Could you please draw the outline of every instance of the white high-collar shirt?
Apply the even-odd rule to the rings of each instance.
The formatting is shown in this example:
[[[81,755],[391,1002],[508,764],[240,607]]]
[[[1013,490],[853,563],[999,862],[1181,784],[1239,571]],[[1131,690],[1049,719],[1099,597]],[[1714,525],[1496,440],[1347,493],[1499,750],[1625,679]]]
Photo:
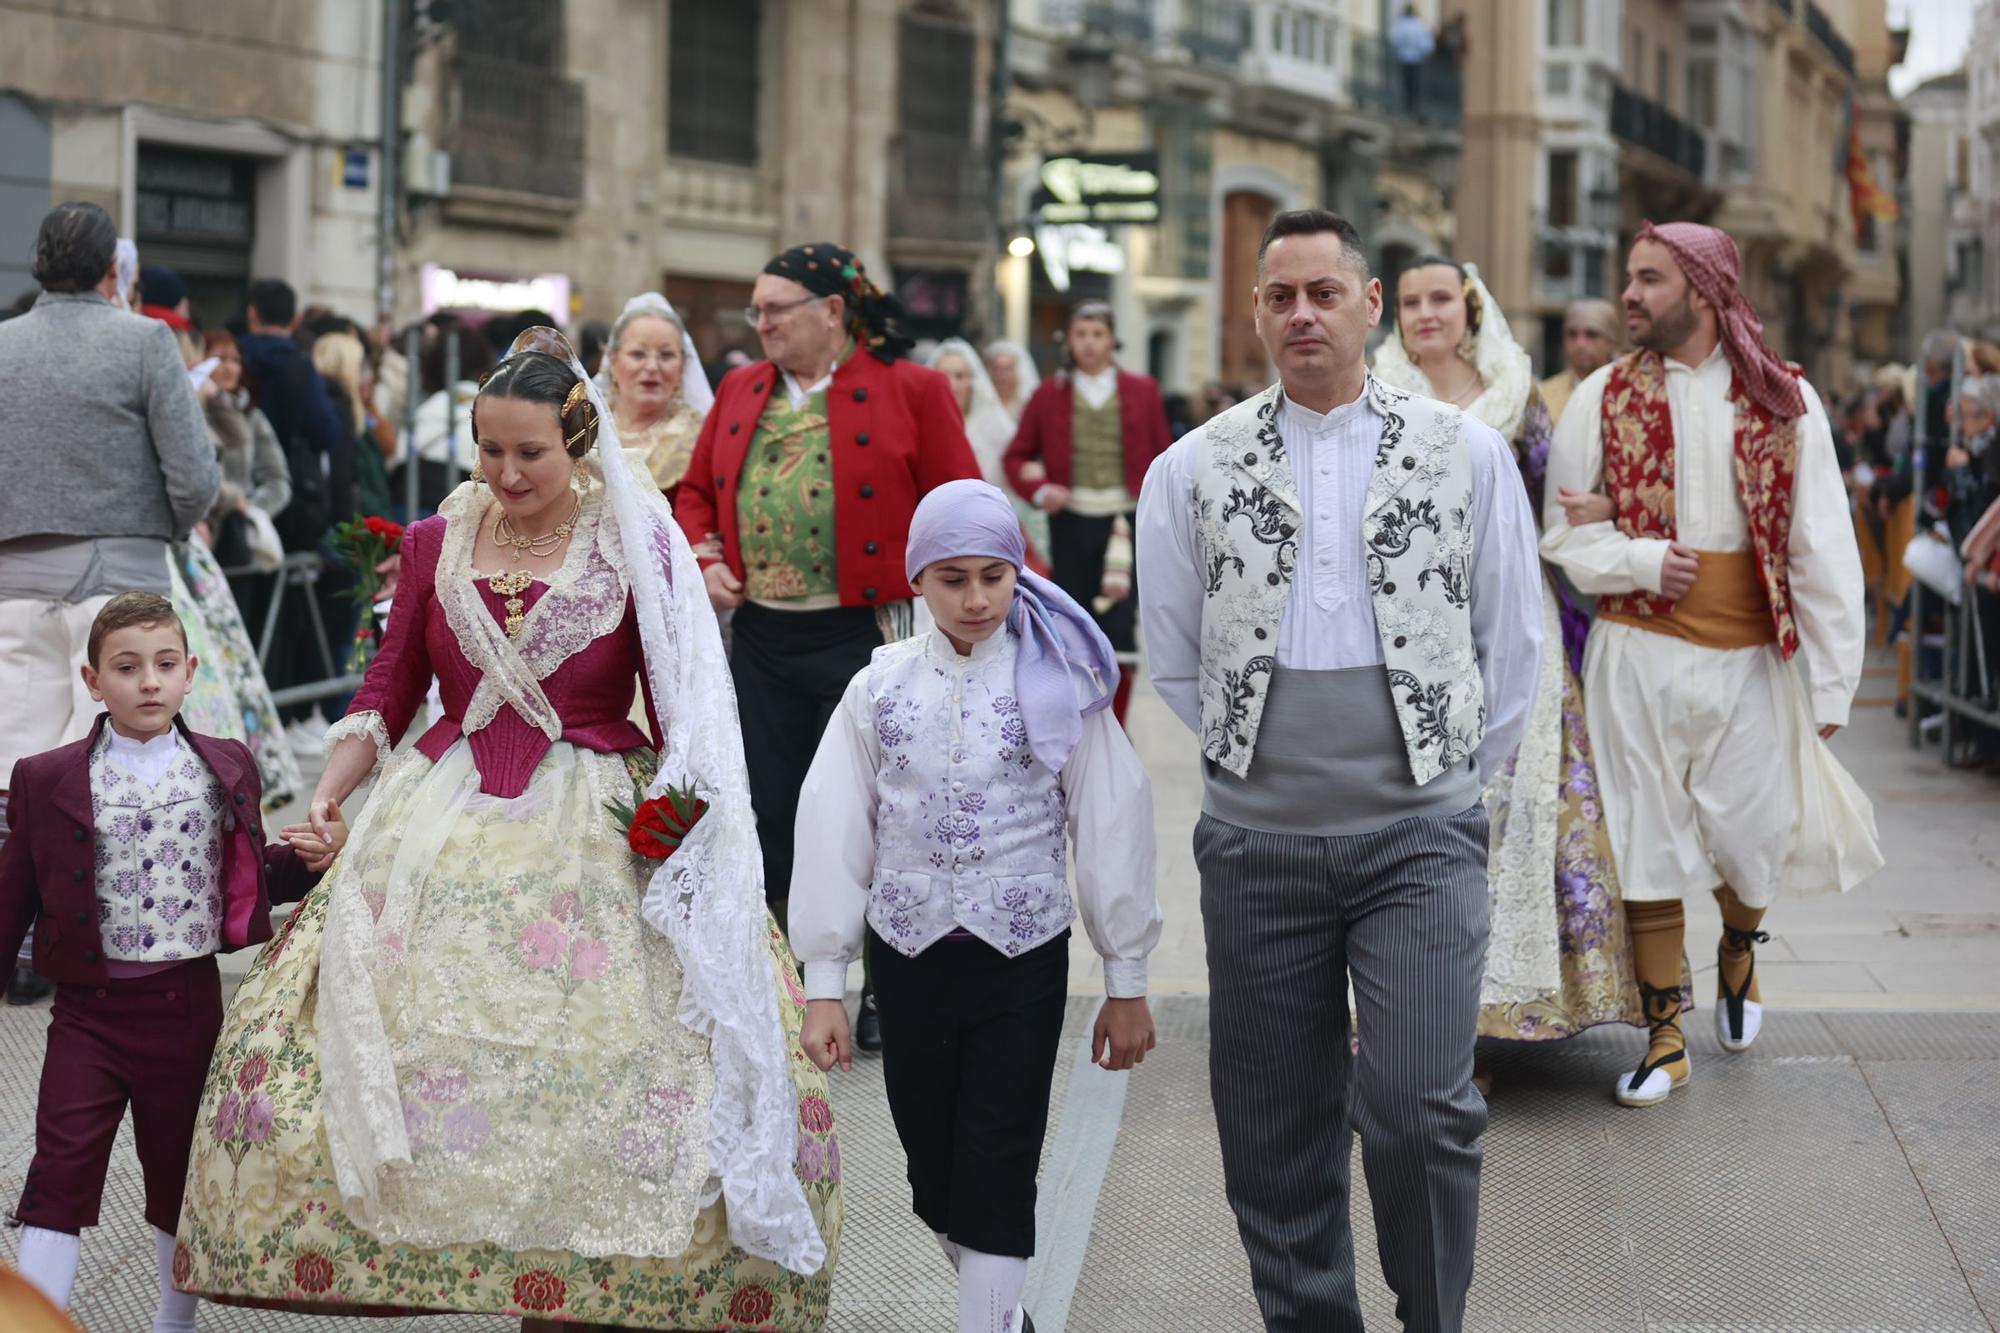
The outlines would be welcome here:
[[[1790,595],[1814,717],[1820,725],[1844,724],[1861,675],[1865,645],[1864,581],[1853,534],[1851,506],[1843,484],[1824,407],[1809,380],[1799,379],[1807,410],[1799,425],[1788,555]],[[1558,499],[1559,491],[1596,492],[1603,487],[1602,404],[1609,366],[1579,383],[1557,428],[1547,470],[1542,551],[1586,594],[1659,593],[1667,539],[1627,537],[1611,520],[1570,528]],[[1675,522],[1677,540],[1700,551],[1735,552],[1749,548],[1749,532],[1735,475],[1735,407],[1729,396],[1732,370],[1721,344],[1696,368],[1666,357],[1668,403],[1675,434]]]
[[[108,745],[105,753],[109,759],[136,777],[148,787],[156,787],[181,753],[181,742],[177,729],[171,728],[163,734],[142,742],[125,736],[107,724]]]
[[[1303,512],[1298,561],[1277,636],[1276,662],[1287,669],[1326,670],[1379,666],[1385,662],[1366,570],[1363,527],[1368,489],[1384,422],[1364,390],[1357,399],[1322,415],[1282,398],[1277,423]],[[1533,512],[1509,446],[1495,431],[1468,417],[1463,428],[1474,481],[1471,628],[1487,700],[1486,729],[1476,754],[1482,774],[1495,775],[1519,743],[1532,706],[1540,659],[1540,634],[1521,630],[1541,624],[1541,579]],[[1154,462],[1135,524],[1142,622],[1146,627],[1148,671],[1160,695],[1191,729],[1200,734],[1200,623],[1205,594],[1195,535],[1191,461],[1208,446],[1205,429],[1196,428]]]
[[[1148,957],[1158,941],[1162,920],[1155,889],[1155,851],[1149,778],[1109,707],[1088,716],[1076,747],[1058,775],[1062,820],[1036,831],[1028,806],[1049,776],[1037,760],[1024,768],[1016,743],[1012,763],[975,750],[997,741],[993,728],[977,725],[1000,700],[1012,703],[1017,643],[1005,630],[962,654],[934,627],[919,641],[904,640],[878,651],[875,663],[855,676],[826,730],[800,795],[796,839],[815,854],[798,858],[790,891],[789,936],[810,999],[840,998],[849,963],[862,952],[872,891],[913,848],[937,844],[933,878],[969,891],[985,879],[1019,874],[1024,863],[1063,867],[1062,837],[1068,831],[1079,913],[1089,938],[1104,962],[1107,993],[1115,998],[1145,995]],[[971,810],[978,825],[947,845],[937,845],[939,811]],[[982,787],[976,776],[997,768],[1007,775]],[[898,766],[893,784],[883,777],[888,762]],[[1028,846],[1027,839],[1052,838],[1047,846]]]
[[[1116,395],[1118,387],[1118,367],[1111,363],[1099,372],[1087,373],[1080,370],[1073,370],[1070,377],[1075,392],[1093,409],[1100,407]]]

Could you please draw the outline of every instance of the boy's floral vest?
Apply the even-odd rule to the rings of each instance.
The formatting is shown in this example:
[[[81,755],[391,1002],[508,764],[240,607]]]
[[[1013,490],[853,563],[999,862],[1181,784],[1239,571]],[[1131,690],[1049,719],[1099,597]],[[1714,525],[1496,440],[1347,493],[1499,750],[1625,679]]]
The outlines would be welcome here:
[[[1485,695],[1470,623],[1472,475],[1458,409],[1391,389],[1370,375],[1366,390],[1384,422],[1365,508],[1363,532],[1370,590],[1389,680],[1414,779],[1419,786],[1469,758],[1484,735]],[[1206,423],[1206,447],[1194,459],[1193,492],[1206,595],[1202,610],[1200,683],[1203,753],[1221,767],[1240,776],[1249,772],[1298,550],[1303,515],[1293,474],[1276,421],[1282,390],[1276,385]]]
[[[913,958],[954,929],[963,929],[1011,958],[1050,941],[1070,925],[1076,915],[1066,876],[1066,802],[1059,777],[1034,758],[1014,686],[1017,645],[1011,631],[997,634],[961,657],[934,631],[878,648],[865,674],[880,752],[876,783],[877,861],[866,913],[870,926],[890,946]]]
[[[1610,370],[1602,400],[1601,431],[1606,491],[1615,503],[1619,530],[1632,538],[1675,538],[1675,439],[1666,386],[1666,371],[1660,354],[1646,349],[1623,357]],[[1799,649],[1799,638],[1789,598],[1788,556],[1797,448],[1797,420],[1780,418],[1748,397],[1733,374],[1729,393],[1735,409],[1734,461],[1739,495],[1760,580],[1769,601],[1779,647],[1787,660]],[[1602,609],[1633,617],[1664,615],[1672,610],[1673,600],[1654,594],[1637,592],[1600,599]],[[1793,375],[1803,375],[1801,367],[1791,365]]]

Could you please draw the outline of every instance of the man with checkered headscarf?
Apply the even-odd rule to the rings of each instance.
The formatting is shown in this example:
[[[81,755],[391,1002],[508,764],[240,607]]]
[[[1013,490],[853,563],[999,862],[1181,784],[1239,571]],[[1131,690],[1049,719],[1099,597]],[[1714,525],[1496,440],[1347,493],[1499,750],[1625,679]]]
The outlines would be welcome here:
[[[1863,577],[1825,409],[1800,370],[1766,345],[1760,320],[1740,290],[1741,256],[1726,232],[1692,223],[1646,224],[1634,239],[1623,298],[1627,331],[1637,348],[1579,383],[1558,428],[1549,464],[1543,554],[1599,602],[1583,668],[1587,718],[1652,1041],[1635,1071],[1619,1077],[1614,1096],[1625,1106],[1656,1105],[1687,1080],[1691,1067],[1680,1027],[1684,896],[1713,891],[1722,909],[1716,1035],[1726,1051],[1747,1050],[1762,1022],[1753,962],[1763,917],[1780,887],[1845,890],[1880,866],[1871,807],[1824,744],[1847,720],[1864,655]],[[1590,522],[1587,495],[1608,495],[1611,518]]]

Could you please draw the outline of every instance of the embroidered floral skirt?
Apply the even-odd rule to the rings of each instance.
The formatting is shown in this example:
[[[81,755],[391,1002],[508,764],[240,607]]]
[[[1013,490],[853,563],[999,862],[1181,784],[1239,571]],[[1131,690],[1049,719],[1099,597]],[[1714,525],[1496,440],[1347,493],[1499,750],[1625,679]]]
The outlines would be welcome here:
[[[201,734],[244,741],[257,761],[265,809],[274,810],[305,794],[300,768],[284,737],[282,725],[253,644],[231,590],[211,551],[191,540],[170,548],[171,599],[187,631],[189,651],[200,663],[182,712],[190,728]]]
[[[1493,949],[1478,1030],[1479,1037],[1534,1041],[1561,1039],[1606,1022],[1645,1025],[1619,886],[1603,822],[1603,812],[1585,719],[1580,683],[1564,652],[1552,594],[1547,592],[1541,693],[1520,749],[1487,793],[1496,838],[1489,872]],[[1535,842],[1533,862],[1503,873],[1510,861],[1505,844],[1518,838]],[[1504,969],[1503,958],[1516,961],[1505,987],[1495,986],[1494,971]]]
[[[705,1043],[675,1018],[681,975],[675,951],[637,913],[647,865],[628,851],[603,802],[630,795],[627,762],[557,743],[520,798],[485,797],[464,741],[435,764],[411,751],[389,761],[340,861],[265,950],[233,998],[216,1051],[194,1145],[175,1266],[177,1283],[212,1299],[350,1314],[424,1310],[527,1315],[628,1328],[817,1330],[824,1323],[842,1213],[839,1152],[823,1078],[796,1048],[804,1002],[781,937],[770,929],[772,984],[793,1057],[800,1120],[795,1170],[828,1247],[826,1268],[807,1278],[733,1247],[722,1202],[701,1208],[713,1073]]]

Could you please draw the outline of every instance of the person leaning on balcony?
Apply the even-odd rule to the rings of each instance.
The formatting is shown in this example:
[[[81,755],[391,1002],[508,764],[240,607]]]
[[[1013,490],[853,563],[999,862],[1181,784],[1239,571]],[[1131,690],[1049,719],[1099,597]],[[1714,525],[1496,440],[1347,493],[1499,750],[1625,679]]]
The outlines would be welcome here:
[[[1565,314],[1563,330],[1564,369],[1539,382],[1538,389],[1553,421],[1559,422],[1570,397],[1577,384],[1618,355],[1622,346],[1622,321],[1617,307],[1603,299],[1581,299],[1571,302]]]
[[[0,490],[0,677],[8,683],[0,707],[0,772],[11,772],[16,760],[83,738],[99,713],[79,678],[91,621],[112,594],[125,591],[169,592],[167,544],[185,539],[210,508],[222,483],[220,464],[172,329],[121,308],[115,225],[102,208],[86,203],[61,203],[42,220],[33,253],[33,277],[44,289],[31,311],[0,326],[0,456],[9,483]],[[8,998],[24,1003],[46,992],[28,972]],[[6,836],[5,793],[0,791],[0,839]]]
[[[711,601],[718,611],[733,610],[732,667],[768,894],[781,925],[793,872],[793,833],[799,793],[823,732],[851,680],[880,646],[912,632],[911,585],[904,569],[904,549],[915,506],[929,491],[948,481],[981,476],[948,379],[938,372],[900,358],[911,344],[893,329],[902,307],[871,282],[861,261],[841,246],[818,241],[790,249],[767,263],[745,312],[768,359],[734,370],[722,380],[675,498],[676,519],[697,549],[719,532],[720,555],[701,555]],[[855,1040],[864,1049],[879,1049],[879,1027],[866,994]]]
[[[1436,40],[1429,26],[1419,14],[1414,4],[1406,4],[1401,15],[1390,28],[1389,44],[1400,66],[1406,112],[1414,117],[1420,100],[1423,67],[1435,50]]]

